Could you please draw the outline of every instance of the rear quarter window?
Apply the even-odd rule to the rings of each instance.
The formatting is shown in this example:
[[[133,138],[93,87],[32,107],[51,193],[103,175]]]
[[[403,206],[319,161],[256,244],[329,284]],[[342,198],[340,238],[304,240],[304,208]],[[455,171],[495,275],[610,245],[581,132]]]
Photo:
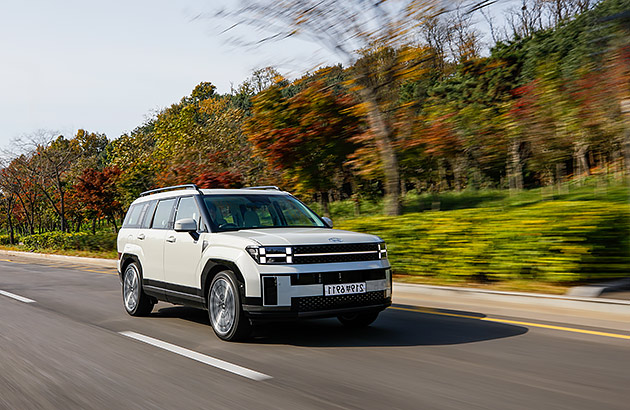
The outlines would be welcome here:
[[[137,204],[131,205],[124,220],[123,224],[123,228],[135,228],[140,227],[140,223],[143,209],[145,205],[144,203]]]

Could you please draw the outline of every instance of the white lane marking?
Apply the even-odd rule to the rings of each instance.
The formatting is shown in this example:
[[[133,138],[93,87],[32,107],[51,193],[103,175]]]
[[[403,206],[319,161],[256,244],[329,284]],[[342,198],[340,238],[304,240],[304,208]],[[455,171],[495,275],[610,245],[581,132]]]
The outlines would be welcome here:
[[[1,290],[0,291],[0,295],[3,295],[10,298],[20,301],[24,303],[36,303],[36,301],[28,298],[24,297],[8,292]]]
[[[272,377],[265,374],[261,373],[218,359],[157,339],[130,331],[120,332],[120,334],[183,356],[200,362],[256,381],[261,381],[271,379]]]

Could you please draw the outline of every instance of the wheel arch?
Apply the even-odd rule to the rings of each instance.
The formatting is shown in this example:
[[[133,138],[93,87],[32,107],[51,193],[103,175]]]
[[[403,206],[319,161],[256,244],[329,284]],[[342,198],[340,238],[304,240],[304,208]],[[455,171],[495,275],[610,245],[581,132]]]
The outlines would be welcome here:
[[[137,255],[126,253],[121,256],[121,257],[119,277],[122,283],[124,273],[128,265],[133,262],[136,262],[138,266],[140,276],[143,277],[142,266],[138,257]]]
[[[201,288],[203,293],[204,305],[207,309],[207,302],[208,292],[213,279],[218,273],[225,270],[229,270],[233,272],[237,279],[241,300],[244,300],[246,292],[245,291],[245,280],[238,266],[232,261],[220,259],[209,259],[206,263],[202,271],[201,282]]]

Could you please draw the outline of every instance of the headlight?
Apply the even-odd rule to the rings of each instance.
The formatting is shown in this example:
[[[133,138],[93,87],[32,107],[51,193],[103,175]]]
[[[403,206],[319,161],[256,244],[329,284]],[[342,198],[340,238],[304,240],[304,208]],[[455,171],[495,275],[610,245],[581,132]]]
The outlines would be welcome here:
[[[282,264],[293,263],[293,252],[291,247],[277,247],[249,246],[245,249],[253,259],[259,264]]]
[[[382,259],[386,259],[387,257],[387,247],[385,242],[382,242],[378,244],[379,258]]]

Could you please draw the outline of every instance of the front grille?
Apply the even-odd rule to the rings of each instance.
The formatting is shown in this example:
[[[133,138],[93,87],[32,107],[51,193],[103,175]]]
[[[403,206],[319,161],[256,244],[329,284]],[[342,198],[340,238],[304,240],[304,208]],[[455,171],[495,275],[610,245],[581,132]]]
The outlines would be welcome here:
[[[379,244],[375,243],[358,243],[356,244],[336,244],[314,245],[301,245],[293,247],[293,263],[299,264],[320,263],[332,263],[376,260],[380,259]]]
[[[299,312],[307,312],[329,310],[376,305],[387,302],[383,290],[359,294],[328,296],[298,297],[292,298],[292,310]]]
[[[348,244],[333,244],[311,245],[298,245],[293,247],[294,253],[295,254],[324,253],[341,252],[378,251],[378,243],[350,243]]]
[[[291,276],[291,285],[332,284],[362,282],[370,280],[377,280],[386,279],[386,269],[372,269],[370,270],[360,270],[352,271],[334,272],[312,273],[304,273],[296,274]]]

